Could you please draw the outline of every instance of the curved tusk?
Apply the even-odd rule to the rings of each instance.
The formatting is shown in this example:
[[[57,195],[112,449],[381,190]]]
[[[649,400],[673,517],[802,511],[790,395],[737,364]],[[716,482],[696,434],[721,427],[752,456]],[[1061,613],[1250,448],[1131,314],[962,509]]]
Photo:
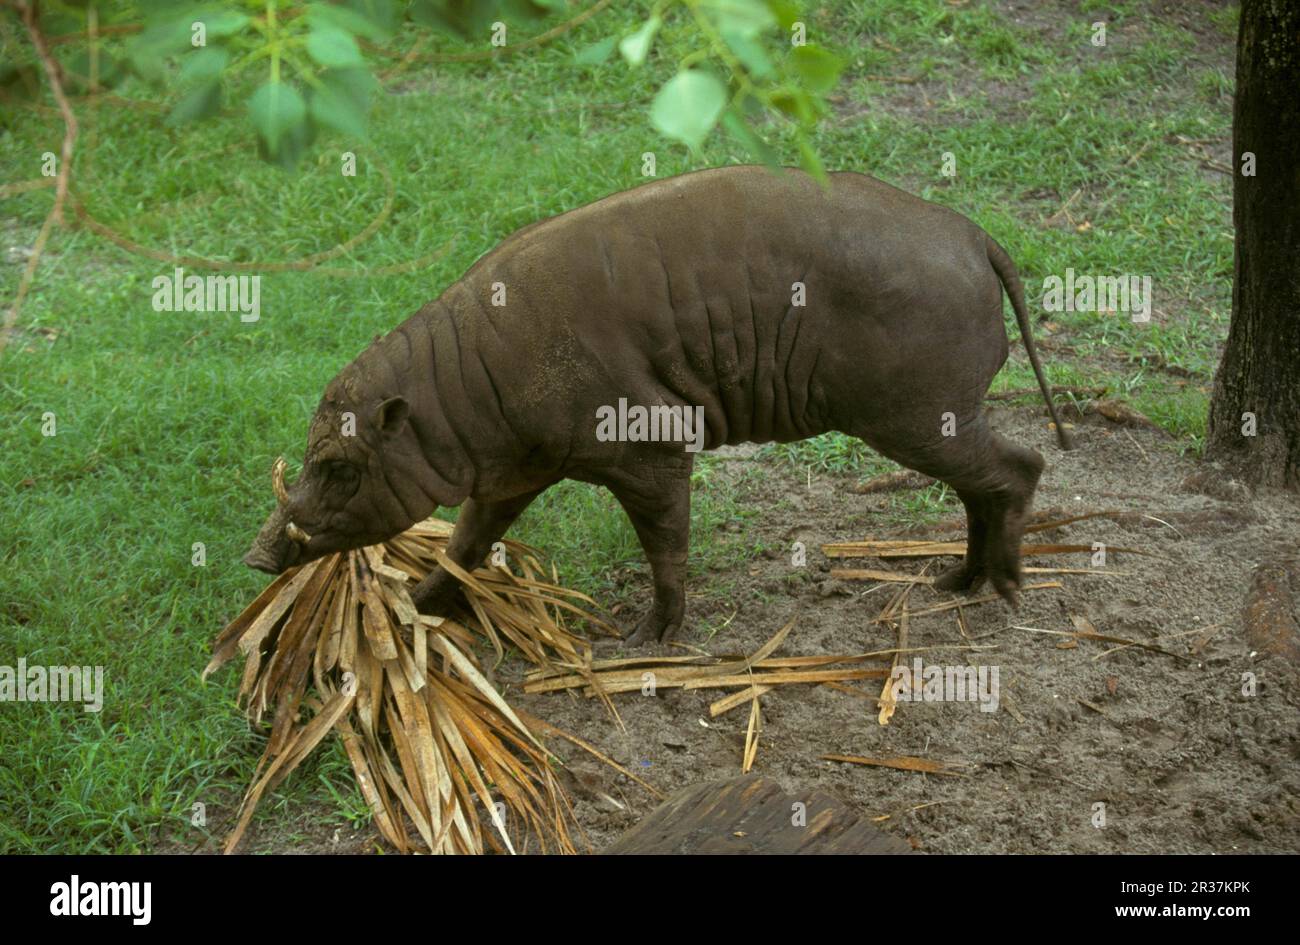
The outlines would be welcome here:
[[[278,502],[284,504],[288,502],[288,495],[284,480],[284,475],[287,465],[282,456],[277,458],[273,465],[271,474],[273,490]]]
[[[291,521],[286,526],[286,534],[290,540],[300,544],[305,545],[311,540],[311,536]]]

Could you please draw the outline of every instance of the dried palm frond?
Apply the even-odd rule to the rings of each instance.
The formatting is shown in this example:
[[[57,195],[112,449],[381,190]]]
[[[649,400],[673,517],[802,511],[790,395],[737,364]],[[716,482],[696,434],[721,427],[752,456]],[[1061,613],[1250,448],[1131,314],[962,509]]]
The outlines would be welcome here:
[[[837,664],[855,664],[870,661],[890,661],[896,651],[892,649],[873,653],[784,657],[772,657],[795,625],[793,618],[759,649],[747,656],[712,656],[707,654],[679,657],[648,656],[594,661],[577,672],[561,668],[542,668],[530,671],[525,677],[524,692],[532,694],[576,689],[589,697],[607,698],[611,694],[642,690],[650,682],[655,688],[710,689],[744,689],[714,702],[709,711],[713,718],[747,703],[779,686],[819,684],[886,677],[886,669],[828,668]]]
[[[565,610],[604,631],[611,629],[581,608],[592,600],[548,580],[532,548],[506,541],[507,559],[467,574],[445,556],[452,525],[431,518],[383,544],[325,557],[279,575],[218,637],[204,678],[239,653],[246,659],[239,693],[254,724],[270,716],[269,741],[225,849],[230,853],[238,844],[262,796],[289,775],[333,729],[338,732],[380,833],[398,850],[443,853],[518,852],[520,838],[535,838],[541,848],[573,853],[571,807],[553,771],[551,755],[485,676],[471,650],[475,634],[485,637],[500,656],[507,641],[536,666],[571,669],[591,664],[590,644],[564,626]],[[461,621],[418,614],[408,589],[438,563],[461,581],[470,612]],[[505,566],[512,560],[522,576]]]
[[[953,556],[965,555],[967,547],[966,541],[909,540],[869,540],[823,544],[822,551],[827,557],[838,558],[876,557],[883,558]],[[1079,553],[1096,553],[1091,544],[1047,544],[1026,542],[1021,545],[1020,550],[1023,557],[1052,554]],[[1119,546],[1108,546],[1109,551],[1151,556],[1152,553],[1129,547]]]

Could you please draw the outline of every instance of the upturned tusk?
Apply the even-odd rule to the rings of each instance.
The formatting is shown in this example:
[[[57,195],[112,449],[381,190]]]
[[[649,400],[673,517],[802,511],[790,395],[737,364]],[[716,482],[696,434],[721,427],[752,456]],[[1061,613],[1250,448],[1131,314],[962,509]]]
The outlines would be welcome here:
[[[290,540],[305,546],[312,538],[303,530],[291,521],[286,526],[286,533]]]
[[[274,463],[271,474],[272,480],[273,490],[278,502],[283,504],[288,502],[288,495],[284,480],[284,475],[287,465],[283,457],[278,457]]]

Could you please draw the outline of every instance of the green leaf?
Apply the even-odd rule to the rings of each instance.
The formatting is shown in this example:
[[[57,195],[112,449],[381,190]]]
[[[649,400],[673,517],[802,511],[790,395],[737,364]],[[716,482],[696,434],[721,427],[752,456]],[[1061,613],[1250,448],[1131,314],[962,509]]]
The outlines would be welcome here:
[[[309,114],[314,121],[356,139],[364,139],[367,133],[364,113],[357,110],[350,100],[325,87],[312,89],[308,103]]]
[[[704,0],[702,6],[709,12],[721,31],[734,33],[748,37],[752,37],[777,24],[777,18],[764,0]]]
[[[305,120],[286,133],[281,140],[275,153],[271,153],[262,139],[258,139],[259,158],[287,170],[292,169],[314,138],[314,124]]]
[[[574,59],[575,64],[585,66],[597,65],[606,61],[612,53],[618,40],[617,36],[611,36],[587,47],[575,54]]]
[[[409,11],[411,19],[418,24],[462,38],[468,38],[469,28],[451,12],[432,0],[413,0]]]
[[[554,0],[548,0],[544,2],[540,0],[499,0],[501,8],[500,12],[506,17],[536,19],[546,16],[550,13]]]
[[[816,116],[816,109],[807,91],[800,88],[783,87],[772,92],[769,99],[772,105],[779,110],[805,124],[812,122]]]
[[[790,0],[766,0],[766,5],[776,19],[783,32],[789,32],[795,22],[799,20],[800,14],[798,5]]]
[[[243,29],[251,21],[248,16],[236,10],[226,10],[217,13],[205,15],[195,15],[191,22],[202,22],[205,27],[206,39],[219,38],[235,34]]]
[[[839,57],[821,48],[806,45],[794,48],[792,55],[795,70],[809,90],[819,94],[827,92],[835,86],[844,64]]]
[[[674,76],[657,93],[651,107],[651,119],[654,126],[665,135],[685,143],[694,150],[715,126],[726,105],[727,91],[722,82],[712,74],[698,70],[685,70]]]
[[[662,23],[662,17],[655,15],[643,23],[638,30],[622,39],[619,45],[620,52],[629,64],[635,67],[643,64],[647,57],[655,37]]]
[[[413,0],[410,9],[410,17],[418,23],[463,39],[469,39],[482,34],[482,29],[492,22],[495,4],[481,0]]]
[[[230,59],[230,52],[222,46],[205,46],[188,53],[181,58],[180,80],[183,83],[208,81],[218,77],[228,64]]]
[[[350,8],[326,3],[312,3],[307,6],[307,18],[310,26],[325,25],[332,26],[354,35],[363,37],[377,43],[386,42],[392,35],[392,30],[384,27],[384,25]]]
[[[306,123],[306,106],[302,97],[294,87],[281,81],[268,81],[254,92],[248,103],[250,118],[270,157],[275,158],[280,155],[281,145]]]
[[[219,112],[221,104],[221,84],[218,78],[214,77],[196,87],[183,96],[171,110],[166,119],[166,124],[173,127],[208,117]]]
[[[192,15],[168,17],[151,21],[144,31],[129,41],[126,48],[133,66],[138,74],[151,81],[159,81],[165,76],[165,60],[192,48],[190,27],[193,20]]]
[[[766,165],[774,167],[779,166],[779,156],[748,124],[735,108],[730,108],[723,114],[722,123],[729,133],[747,149],[751,155]]]
[[[363,65],[364,61],[357,43],[349,33],[337,27],[325,24],[313,25],[307,40],[306,46],[308,54],[318,63],[327,68],[348,68]]]
[[[369,109],[371,96],[379,87],[378,81],[364,68],[328,70],[321,73],[318,79],[337,94],[347,97],[355,107],[364,112]]]
[[[801,167],[824,187],[829,188],[829,179],[821,161],[813,147],[807,135],[800,133],[798,137],[798,144],[801,160]]]
[[[722,37],[730,49],[754,78],[765,78],[771,75],[774,70],[772,62],[767,53],[759,41],[751,37],[739,33],[723,30]]]
[[[392,34],[396,29],[398,22],[397,10],[393,0],[345,0],[342,6],[367,20],[376,29]]]
[[[376,82],[364,69],[348,70],[331,70],[321,74],[319,86],[310,89],[308,105],[309,113],[314,122],[334,129],[353,138],[363,140],[367,138],[366,115],[369,104],[370,87]]]

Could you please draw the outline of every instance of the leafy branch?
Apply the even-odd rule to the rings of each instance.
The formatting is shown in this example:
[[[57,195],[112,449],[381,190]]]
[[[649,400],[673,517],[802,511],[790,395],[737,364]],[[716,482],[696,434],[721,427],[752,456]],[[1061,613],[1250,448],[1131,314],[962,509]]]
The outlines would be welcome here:
[[[559,10],[566,0],[312,0],[306,3],[264,0],[48,0],[41,14],[48,22],[46,32],[63,29],[50,46],[85,38],[87,47],[62,63],[71,85],[89,87],[92,70],[98,87],[111,88],[133,75],[155,86],[176,88],[164,121],[175,128],[220,114],[228,97],[240,98],[263,159],[287,168],[295,166],[322,130],[332,130],[360,143],[367,140],[367,116],[379,81],[367,55],[400,59],[398,70],[414,62],[486,59],[535,47],[588,20],[611,1],[596,0],[568,21],[540,35],[509,44],[504,19],[536,18]],[[835,83],[843,64],[838,57],[806,40],[806,28],[791,0],[658,0],[646,21],[625,35],[611,35],[576,53],[575,66],[599,69],[617,50],[629,68],[643,68],[666,32],[674,29],[676,41],[694,41],[694,48],[678,59],[676,73],[660,87],[650,107],[650,121],[660,133],[695,150],[720,125],[758,160],[775,164],[778,157],[759,130],[772,119],[792,125],[803,165],[813,174],[823,174],[810,140],[810,130],[825,111],[824,95]],[[419,53],[428,34],[443,33],[484,47],[468,53]],[[31,88],[33,83],[16,81],[23,67],[0,60],[0,95]],[[397,31],[418,33],[416,44],[404,53],[391,49]],[[21,6],[36,14],[34,0]]]

